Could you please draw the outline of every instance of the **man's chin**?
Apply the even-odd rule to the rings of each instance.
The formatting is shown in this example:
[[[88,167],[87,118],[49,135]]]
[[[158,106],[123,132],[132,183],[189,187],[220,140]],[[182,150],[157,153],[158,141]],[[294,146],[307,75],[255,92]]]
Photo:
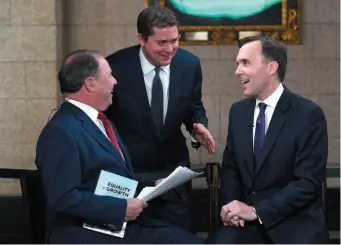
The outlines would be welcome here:
[[[160,62],[159,61],[160,66],[165,66],[170,65],[170,64],[172,60],[172,58],[166,61],[164,60]]]

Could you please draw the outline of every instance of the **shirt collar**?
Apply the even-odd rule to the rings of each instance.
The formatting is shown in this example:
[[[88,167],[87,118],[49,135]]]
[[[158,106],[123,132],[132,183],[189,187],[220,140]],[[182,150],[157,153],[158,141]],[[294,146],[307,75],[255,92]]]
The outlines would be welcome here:
[[[140,60],[143,73],[144,76],[148,74],[155,69],[155,66],[150,63],[145,56],[142,50],[142,48],[141,46],[139,53]],[[160,68],[165,72],[168,74],[169,74],[170,69],[170,65],[166,65],[168,66],[161,66]]]
[[[69,98],[65,98],[65,100],[74,105],[83,111],[89,116],[92,121],[96,122],[98,115],[98,111],[92,107],[88,105],[83,103]]]
[[[256,99],[256,108],[260,102],[262,102],[266,104],[266,105],[270,107],[275,108],[284,90],[282,83],[280,83],[278,87],[268,98],[263,101]]]

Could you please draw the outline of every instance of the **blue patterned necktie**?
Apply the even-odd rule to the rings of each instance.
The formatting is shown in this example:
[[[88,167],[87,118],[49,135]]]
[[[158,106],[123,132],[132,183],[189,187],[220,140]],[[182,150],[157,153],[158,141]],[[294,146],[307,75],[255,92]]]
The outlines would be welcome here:
[[[254,142],[254,155],[257,156],[257,155],[260,151],[265,137],[265,113],[266,107],[267,105],[263,103],[259,103],[258,105],[259,109],[259,114],[256,123],[255,135]]]

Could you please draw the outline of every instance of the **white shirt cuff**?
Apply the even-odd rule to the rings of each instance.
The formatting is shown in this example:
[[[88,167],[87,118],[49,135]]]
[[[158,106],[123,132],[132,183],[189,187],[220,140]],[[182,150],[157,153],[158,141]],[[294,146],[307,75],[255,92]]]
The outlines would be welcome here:
[[[191,136],[191,141],[195,143],[199,143],[199,142],[195,137],[194,131],[192,131]]]

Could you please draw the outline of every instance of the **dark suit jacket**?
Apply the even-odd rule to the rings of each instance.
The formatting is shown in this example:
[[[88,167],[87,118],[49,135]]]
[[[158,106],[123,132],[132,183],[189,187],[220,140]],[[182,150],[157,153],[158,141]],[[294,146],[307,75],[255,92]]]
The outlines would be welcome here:
[[[313,102],[292,93],[286,87],[276,107],[267,132],[259,158],[254,160],[253,149],[253,139],[252,128],[255,105],[255,99],[249,98],[240,101],[233,104],[230,110],[227,143],[223,157],[223,165],[221,173],[221,190],[223,205],[235,200],[239,200],[255,207],[258,214],[269,237],[276,243],[307,243],[319,241],[326,243],[326,226],[320,196],[325,175],[325,170],[328,152],[327,126],[324,114],[321,108]],[[254,169],[254,161],[258,161],[258,169]]]
[[[192,133],[192,123],[197,122],[207,126],[207,120],[205,110],[201,100],[202,76],[200,62],[197,57],[184,50],[179,49],[172,61],[170,67],[169,102],[164,126],[160,137],[158,137],[155,128],[146,91],[139,55],[140,46],[134,46],[119,51],[107,57],[107,60],[111,67],[113,76],[115,77],[118,83],[114,90],[113,95],[114,99],[113,103],[106,112],[107,116],[114,122],[124,142],[127,146],[135,172],[160,172],[169,170],[173,170],[178,166],[189,166],[189,156],[186,142],[180,127],[184,124],[189,132]],[[152,183],[159,177],[164,176],[159,176],[149,179]]]
[[[105,196],[97,196],[93,194],[99,177],[100,171],[105,170],[129,178],[134,179],[130,158],[124,145],[114,126],[114,130],[126,161],[123,160],[119,153],[101,131],[83,111],[70,103],[65,102],[43,130],[38,140],[36,156],[36,164],[42,175],[43,184],[46,201],[47,223],[49,230],[49,243],[122,243],[121,239],[82,228],[83,222],[94,224],[111,224],[120,230],[124,221],[126,212],[126,200]]]

